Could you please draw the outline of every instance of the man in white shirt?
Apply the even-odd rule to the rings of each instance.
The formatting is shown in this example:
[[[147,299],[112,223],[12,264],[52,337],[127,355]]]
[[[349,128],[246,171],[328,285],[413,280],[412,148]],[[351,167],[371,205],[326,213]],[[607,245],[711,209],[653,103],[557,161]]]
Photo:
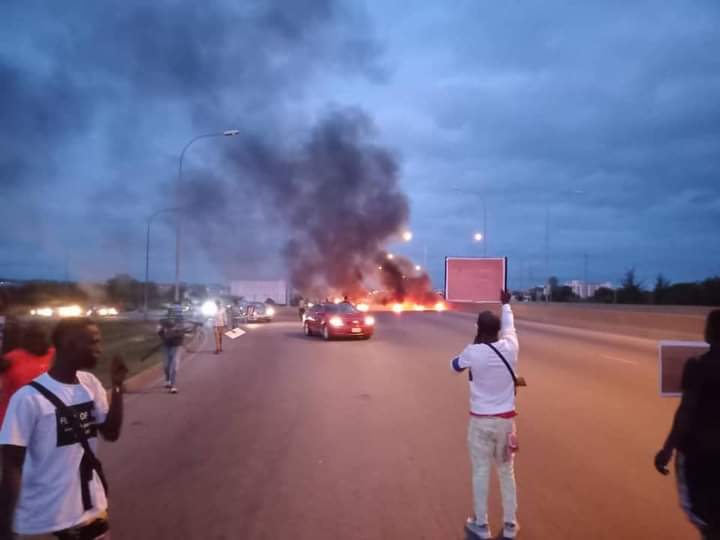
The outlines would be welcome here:
[[[488,482],[492,463],[496,463],[500,484],[504,517],[503,538],[515,538],[519,528],[516,517],[517,501],[513,462],[513,453],[517,449],[515,434],[515,383],[519,345],[514,325],[514,319],[510,304],[510,294],[506,291],[501,291],[502,319],[487,311],[480,313],[477,320],[477,332],[474,342],[466,347],[460,355],[452,360],[452,368],[458,372],[469,370],[470,404],[470,417],[468,433],[468,442],[473,471],[474,517],[467,520],[466,529],[477,537],[483,539],[492,538],[487,516]]]
[[[222,352],[222,337],[227,325],[227,315],[225,307],[220,300],[216,300],[217,311],[216,312],[213,323],[216,346],[215,354]]]
[[[86,370],[96,366],[101,354],[99,329],[90,319],[62,320],[54,330],[53,341],[56,348],[55,360],[50,370],[16,392],[11,399],[0,433],[0,446],[2,453],[2,482],[0,486],[0,540],[48,535],[59,538],[108,539],[107,502],[104,475],[96,455],[98,431],[106,440],[115,441],[119,438],[123,414],[122,386],[128,371],[121,359],[114,358],[111,369],[112,395],[109,407],[106,392],[97,378]]]

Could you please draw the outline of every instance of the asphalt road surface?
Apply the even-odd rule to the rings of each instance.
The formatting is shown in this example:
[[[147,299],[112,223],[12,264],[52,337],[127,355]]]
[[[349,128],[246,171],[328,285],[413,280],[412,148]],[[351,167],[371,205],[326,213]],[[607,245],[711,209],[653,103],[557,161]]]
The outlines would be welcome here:
[[[461,539],[465,519],[472,511],[470,468],[465,441],[468,416],[467,379],[450,371],[449,360],[473,337],[473,315],[457,313],[379,314],[377,333],[371,341],[329,342],[302,336],[299,321],[288,319],[248,328],[247,334],[227,344],[221,356],[210,354],[211,345],[181,364],[178,395],[165,394],[159,384],[128,398],[124,433],[119,443],[103,445],[101,452],[110,481],[111,517],[115,539],[341,539]],[[670,424],[677,401],[658,397],[655,346],[649,341],[519,321],[521,373],[530,385],[520,390],[518,426],[521,448],[517,461],[520,538],[529,540],[572,539],[692,539],[697,537],[678,507],[673,477],[660,477],[651,462]],[[495,479],[490,518],[496,531],[501,519]]]

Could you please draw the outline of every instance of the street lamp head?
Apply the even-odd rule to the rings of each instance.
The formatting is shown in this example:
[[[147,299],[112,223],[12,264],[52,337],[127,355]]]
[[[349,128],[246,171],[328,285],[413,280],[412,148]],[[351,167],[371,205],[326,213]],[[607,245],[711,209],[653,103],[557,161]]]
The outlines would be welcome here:
[[[483,234],[478,232],[474,234],[473,239],[475,242],[479,242],[483,240]]]
[[[412,241],[413,235],[411,231],[406,231],[402,233],[402,237],[403,241],[408,242]]]
[[[388,253],[387,255],[387,259],[390,260],[391,260],[395,257],[394,256],[392,253]]]
[[[423,268],[419,265],[416,265],[415,268],[416,271],[420,272],[422,269]]]
[[[231,129],[233,130],[227,130],[223,132],[223,135],[226,136],[234,136],[239,134],[240,132],[240,131],[236,129]]]

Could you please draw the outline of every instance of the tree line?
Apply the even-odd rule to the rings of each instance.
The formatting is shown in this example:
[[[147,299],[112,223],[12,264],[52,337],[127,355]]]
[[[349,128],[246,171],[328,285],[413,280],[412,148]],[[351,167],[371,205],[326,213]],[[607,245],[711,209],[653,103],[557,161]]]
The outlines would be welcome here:
[[[689,305],[716,306],[720,305],[720,276],[711,277],[701,281],[672,283],[664,275],[660,274],[656,277],[653,288],[646,288],[644,282],[637,280],[635,269],[628,269],[625,274],[619,288],[615,289],[602,287],[595,291],[594,295],[585,301],[600,303],[673,305]],[[574,292],[571,287],[559,284],[557,277],[549,278],[550,302],[576,302],[581,300]],[[530,291],[530,296],[533,301],[546,301],[544,288],[535,288]]]

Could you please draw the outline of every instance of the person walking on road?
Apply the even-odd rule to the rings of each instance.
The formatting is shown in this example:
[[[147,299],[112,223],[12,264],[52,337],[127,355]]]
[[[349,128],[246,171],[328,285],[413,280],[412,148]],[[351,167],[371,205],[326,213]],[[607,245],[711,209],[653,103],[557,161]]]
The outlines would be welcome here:
[[[21,346],[6,353],[0,360],[0,378],[2,382],[2,388],[0,392],[0,425],[2,424],[10,399],[15,392],[38,376],[48,371],[56,350],[50,344],[46,330],[39,323],[32,323],[22,332],[21,341]]]
[[[682,397],[669,434],[664,445],[655,458],[655,467],[663,476],[669,473],[667,466],[675,453],[676,476],[680,501],[691,522],[698,528],[703,540],[720,540],[720,310],[713,310],[706,319],[705,339],[711,350],[698,358],[690,358],[685,365],[682,377]]]
[[[101,336],[98,327],[89,319],[79,318],[60,321],[52,334],[56,351],[55,360],[50,370],[16,392],[11,399],[0,434],[2,454],[2,480],[0,486],[0,540],[46,538],[109,539],[107,487],[102,467],[96,456],[98,431],[107,441],[118,441],[123,417],[123,385],[128,370],[119,356],[113,359],[110,376],[112,388],[109,408],[105,390],[99,380],[86,370],[95,368],[101,354]]]
[[[215,354],[222,352],[222,338],[227,326],[227,314],[224,305],[218,300],[216,300],[217,309],[214,318],[213,323],[216,347]]]
[[[487,514],[489,482],[493,462],[497,468],[501,491],[504,523],[502,538],[515,539],[519,528],[517,520],[517,498],[514,471],[514,453],[517,449],[514,419],[516,415],[515,400],[516,375],[519,347],[512,310],[509,304],[511,296],[507,291],[501,291],[502,313],[501,319],[489,311],[478,314],[476,336],[473,343],[467,346],[460,355],[452,360],[452,368],[458,372],[469,370],[470,403],[470,416],[468,432],[468,444],[472,467],[472,479],[475,515],[466,521],[466,531],[477,538],[489,540],[492,536]]]
[[[184,340],[185,330],[182,318],[171,313],[170,316],[161,320],[158,329],[158,334],[161,338],[164,351],[164,361],[163,365],[165,378],[165,388],[172,394],[176,394],[178,391],[176,384],[178,357]]]

